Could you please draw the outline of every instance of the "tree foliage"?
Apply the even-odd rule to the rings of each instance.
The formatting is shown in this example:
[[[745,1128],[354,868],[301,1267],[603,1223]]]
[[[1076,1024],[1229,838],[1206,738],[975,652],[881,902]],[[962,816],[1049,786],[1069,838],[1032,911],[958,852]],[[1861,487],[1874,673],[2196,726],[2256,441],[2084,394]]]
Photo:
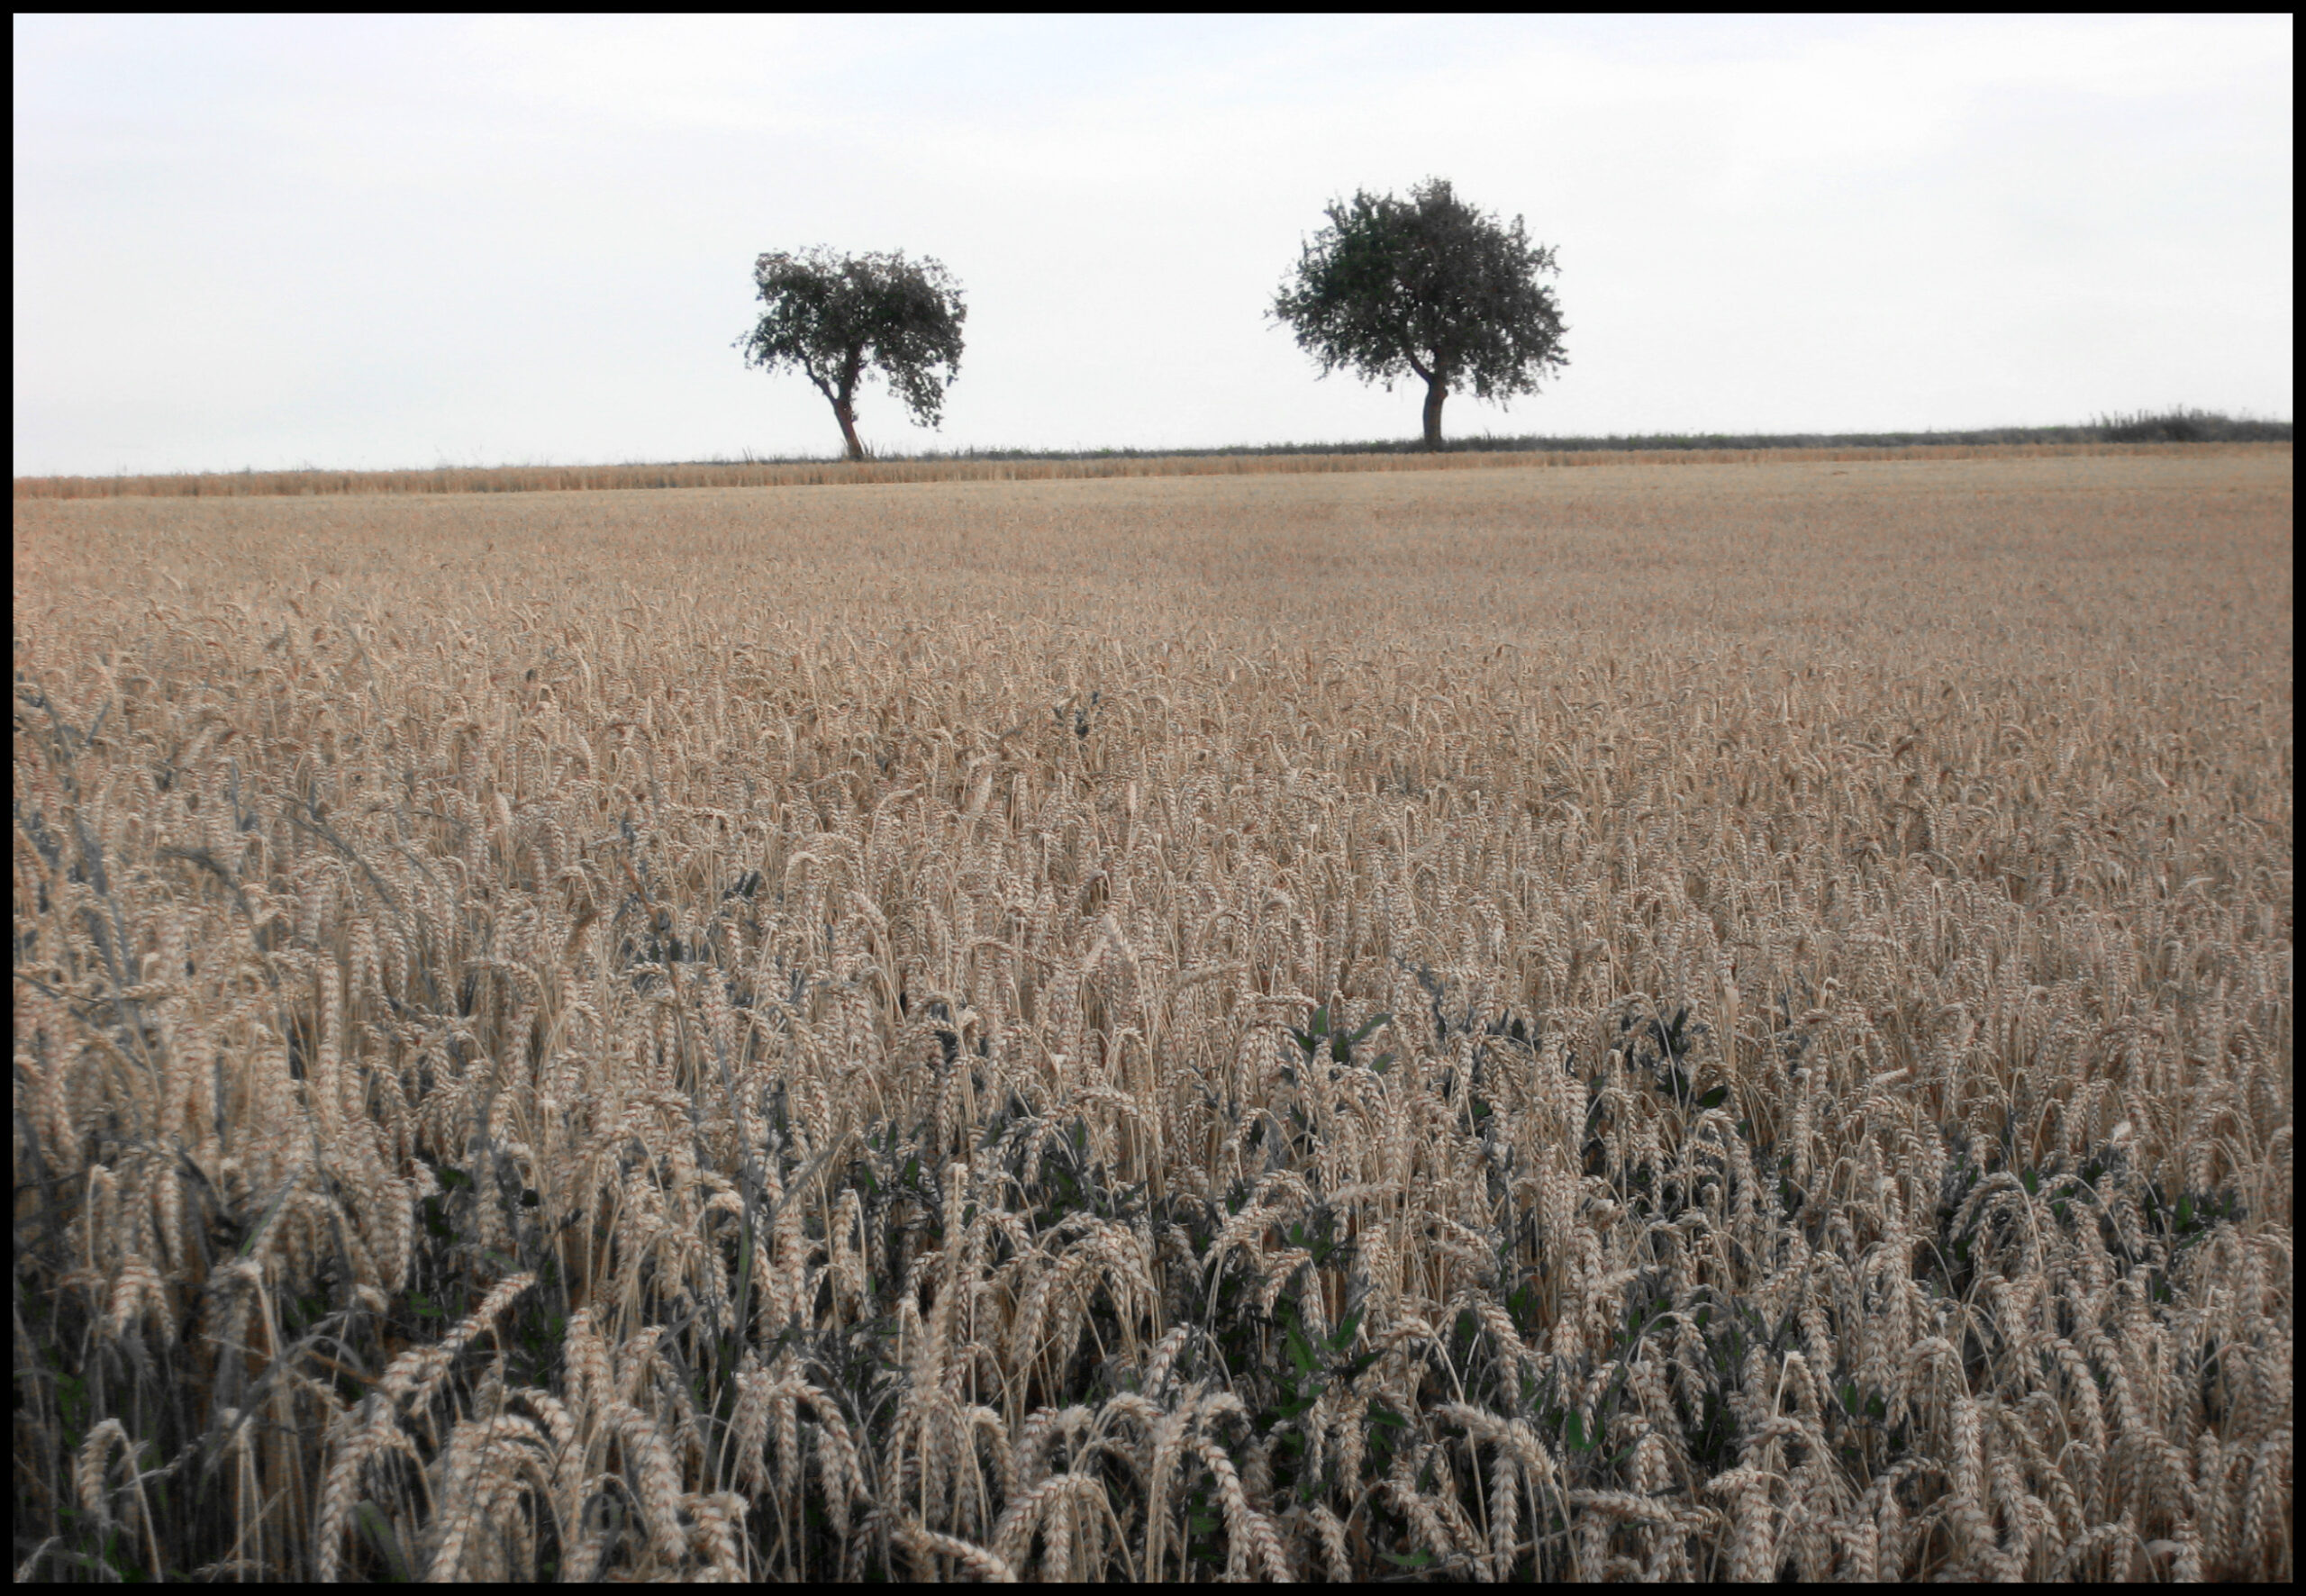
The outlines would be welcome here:
[[[849,459],[865,458],[855,427],[854,394],[866,371],[877,369],[921,426],[939,426],[945,390],[958,375],[967,312],[959,289],[942,265],[931,258],[912,262],[900,253],[842,256],[822,247],[801,251],[768,253],[758,257],[754,276],[764,309],[753,331],[737,341],[749,364],[771,371],[785,368],[800,370],[829,401],[840,425]]]
[[[1429,179],[1403,199],[1362,192],[1326,207],[1329,226],[1305,244],[1296,273],[1277,292],[1271,314],[1294,327],[1298,343],[1321,362],[1323,375],[1343,366],[1386,386],[1412,374],[1427,385],[1423,432],[1428,449],[1441,449],[1441,404],[1450,392],[1468,389],[1485,401],[1534,393],[1540,378],[1567,363],[1560,342],[1566,331],[1555,295],[1538,279],[1556,268],[1551,248],[1530,245],[1520,216],[1508,227],[1457,198],[1448,180]]]

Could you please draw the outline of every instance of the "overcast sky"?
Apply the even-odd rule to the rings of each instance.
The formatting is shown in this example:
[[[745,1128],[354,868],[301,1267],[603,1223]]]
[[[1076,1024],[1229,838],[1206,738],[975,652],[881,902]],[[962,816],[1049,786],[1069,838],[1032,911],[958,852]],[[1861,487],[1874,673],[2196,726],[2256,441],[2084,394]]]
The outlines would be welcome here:
[[[14,473],[663,460],[836,452],[830,409],[802,378],[749,371],[731,344],[752,323],[754,257],[814,244],[937,257],[965,287],[967,349],[939,433],[915,429],[877,382],[860,399],[860,431],[875,448],[1190,446],[1413,436],[1421,395],[1317,370],[1266,311],[1330,199],[1439,177],[1557,249],[1570,366],[1511,409],[1452,399],[1449,433],[1874,430],[2063,422],[2173,403],[2292,416],[2292,19],[1586,21],[1551,19],[72,19],[14,18]]]

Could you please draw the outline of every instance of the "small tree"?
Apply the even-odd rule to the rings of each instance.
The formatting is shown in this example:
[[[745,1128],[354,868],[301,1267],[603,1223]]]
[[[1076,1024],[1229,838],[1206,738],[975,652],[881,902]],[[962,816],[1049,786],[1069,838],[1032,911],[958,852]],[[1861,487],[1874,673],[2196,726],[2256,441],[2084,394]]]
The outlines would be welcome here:
[[[784,367],[800,370],[829,401],[839,422],[850,461],[866,458],[855,427],[854,398],[859,380],[868,368],[877,368],[921,426],[939,426],[945,388],[957,377],[966,311],[959,290],[943,267],[932,258],[909,262],[901,252],[844,257],[822,247],[796,253],[768,253],[758,257],[754,277],[766,307],[751,332],[736,341],[749,364],[773,371]]]
[[[1350,204],[1338,200],[1325,208],[1330,225],[1304,247],[1296,274],[1276,294],[1271,315],[1294,326],[1298,343],[1321,361],[1323,376],[1343,365],[1387,387],[1408,373],[1426,383],[1422,435],[1427,449],[1442,449],[1441,408],[1450,391],[1467,386],[1484,401],[1532,393],[1542,376],[1567,363],[1560,344],[1565,329],[1555,296],[1537,278],[1555,269],[1552,249],[1530,246],[1520,216],[1508,228],[1458,199],[1447,180],[1432,179],[1412,190],[1409,201],[1357,192]]]

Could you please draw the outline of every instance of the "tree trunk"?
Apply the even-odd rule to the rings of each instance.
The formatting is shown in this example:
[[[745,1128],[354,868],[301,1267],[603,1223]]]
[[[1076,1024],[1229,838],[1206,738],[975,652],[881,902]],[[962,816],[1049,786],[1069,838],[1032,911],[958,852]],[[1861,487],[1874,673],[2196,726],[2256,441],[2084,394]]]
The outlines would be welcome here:
[[[1446,376],[1437,371],[1427,377],[1428,391],[1423,408],[1423,444],[1428,451],[1439,452],[1445,449],[1441,431],[1442,408],[1448,393],[1448,381]]]
[[[853,462],[861,462],[866,457],[855,428],[853,404],[847,395],[833,401],[833,410],[844,438],[847,459]]]
[[[849,350],[842,370],[838,389],[833,400],[833,409],[844,436],[847,460],[861,463],[866,456],[855,429],[854,395],[862,371],[863,360],[862,349]]]

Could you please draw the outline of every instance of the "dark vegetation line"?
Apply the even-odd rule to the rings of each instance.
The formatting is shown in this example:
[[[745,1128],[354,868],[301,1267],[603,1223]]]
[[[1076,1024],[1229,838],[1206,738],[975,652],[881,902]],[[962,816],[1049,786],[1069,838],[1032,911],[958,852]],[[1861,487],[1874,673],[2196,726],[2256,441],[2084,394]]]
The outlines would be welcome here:
[[[1595,436],[1469,435],[1449,444],[1449,452],[1563,452],[2005,446],[2052,444],[2171,442],[2292,442],[2293,423],[2179,408],[2166,412],[2104,416],[2083,425],[1857,433],[1658,433]],[[1420,438],[1370,440],[1139,449],[1131,448],[1075,450],[991,449],[874,454],[875,459],[918,461],[1049,461],[1425,453]],[[694,464],[820,464],[824,457],[747,457],[740,460],[714,459]]]
[[[18,476],[13,481],[15,498],[291,495],[340,494],[554,491],[618,488],[773,485],[1054,476],[1428,467],[1441,464],[1418,438],[1357,441],[1139,449],[1131,448],[1074,450],[979,449],[874,454],[859,463],[815,456],[746,456],[685,462],[378,470],[301,470],[95,476]],[[2292,443],[2293,422],[2182,408],[2107,415],[2080,425],[1856,433],[1663,433],[1585,437],[1528,435],[1466,437],[1449,445],[1448,457],[1534,454],[1557,458],[1641,453],[1717,458],[1728,452],[1965,449],[2206,443]],[[1358,466],[1340,457],[1399,457]],[[1042,467],[1027,474],[1002,468]]]
[[[1481,435],[1451,445],[1457,449],[1484,452],[1888,448],[2149,442],[2292,442],[2293,423],[2179,408],[2164,413],[2106,416],[2084,425],[1859,433],[1657,433],[1593,437]],[[1346,453],[1412,453],[1424,450],[1421,440],[1403,439],[1340,444],[1243,446],[1207,449],[1176,449],[1159,452],[1178,456]],[[973,458],[1093,458],[1140,451],[1106,450],[1074,455],[1015,451],[981,453]]]

